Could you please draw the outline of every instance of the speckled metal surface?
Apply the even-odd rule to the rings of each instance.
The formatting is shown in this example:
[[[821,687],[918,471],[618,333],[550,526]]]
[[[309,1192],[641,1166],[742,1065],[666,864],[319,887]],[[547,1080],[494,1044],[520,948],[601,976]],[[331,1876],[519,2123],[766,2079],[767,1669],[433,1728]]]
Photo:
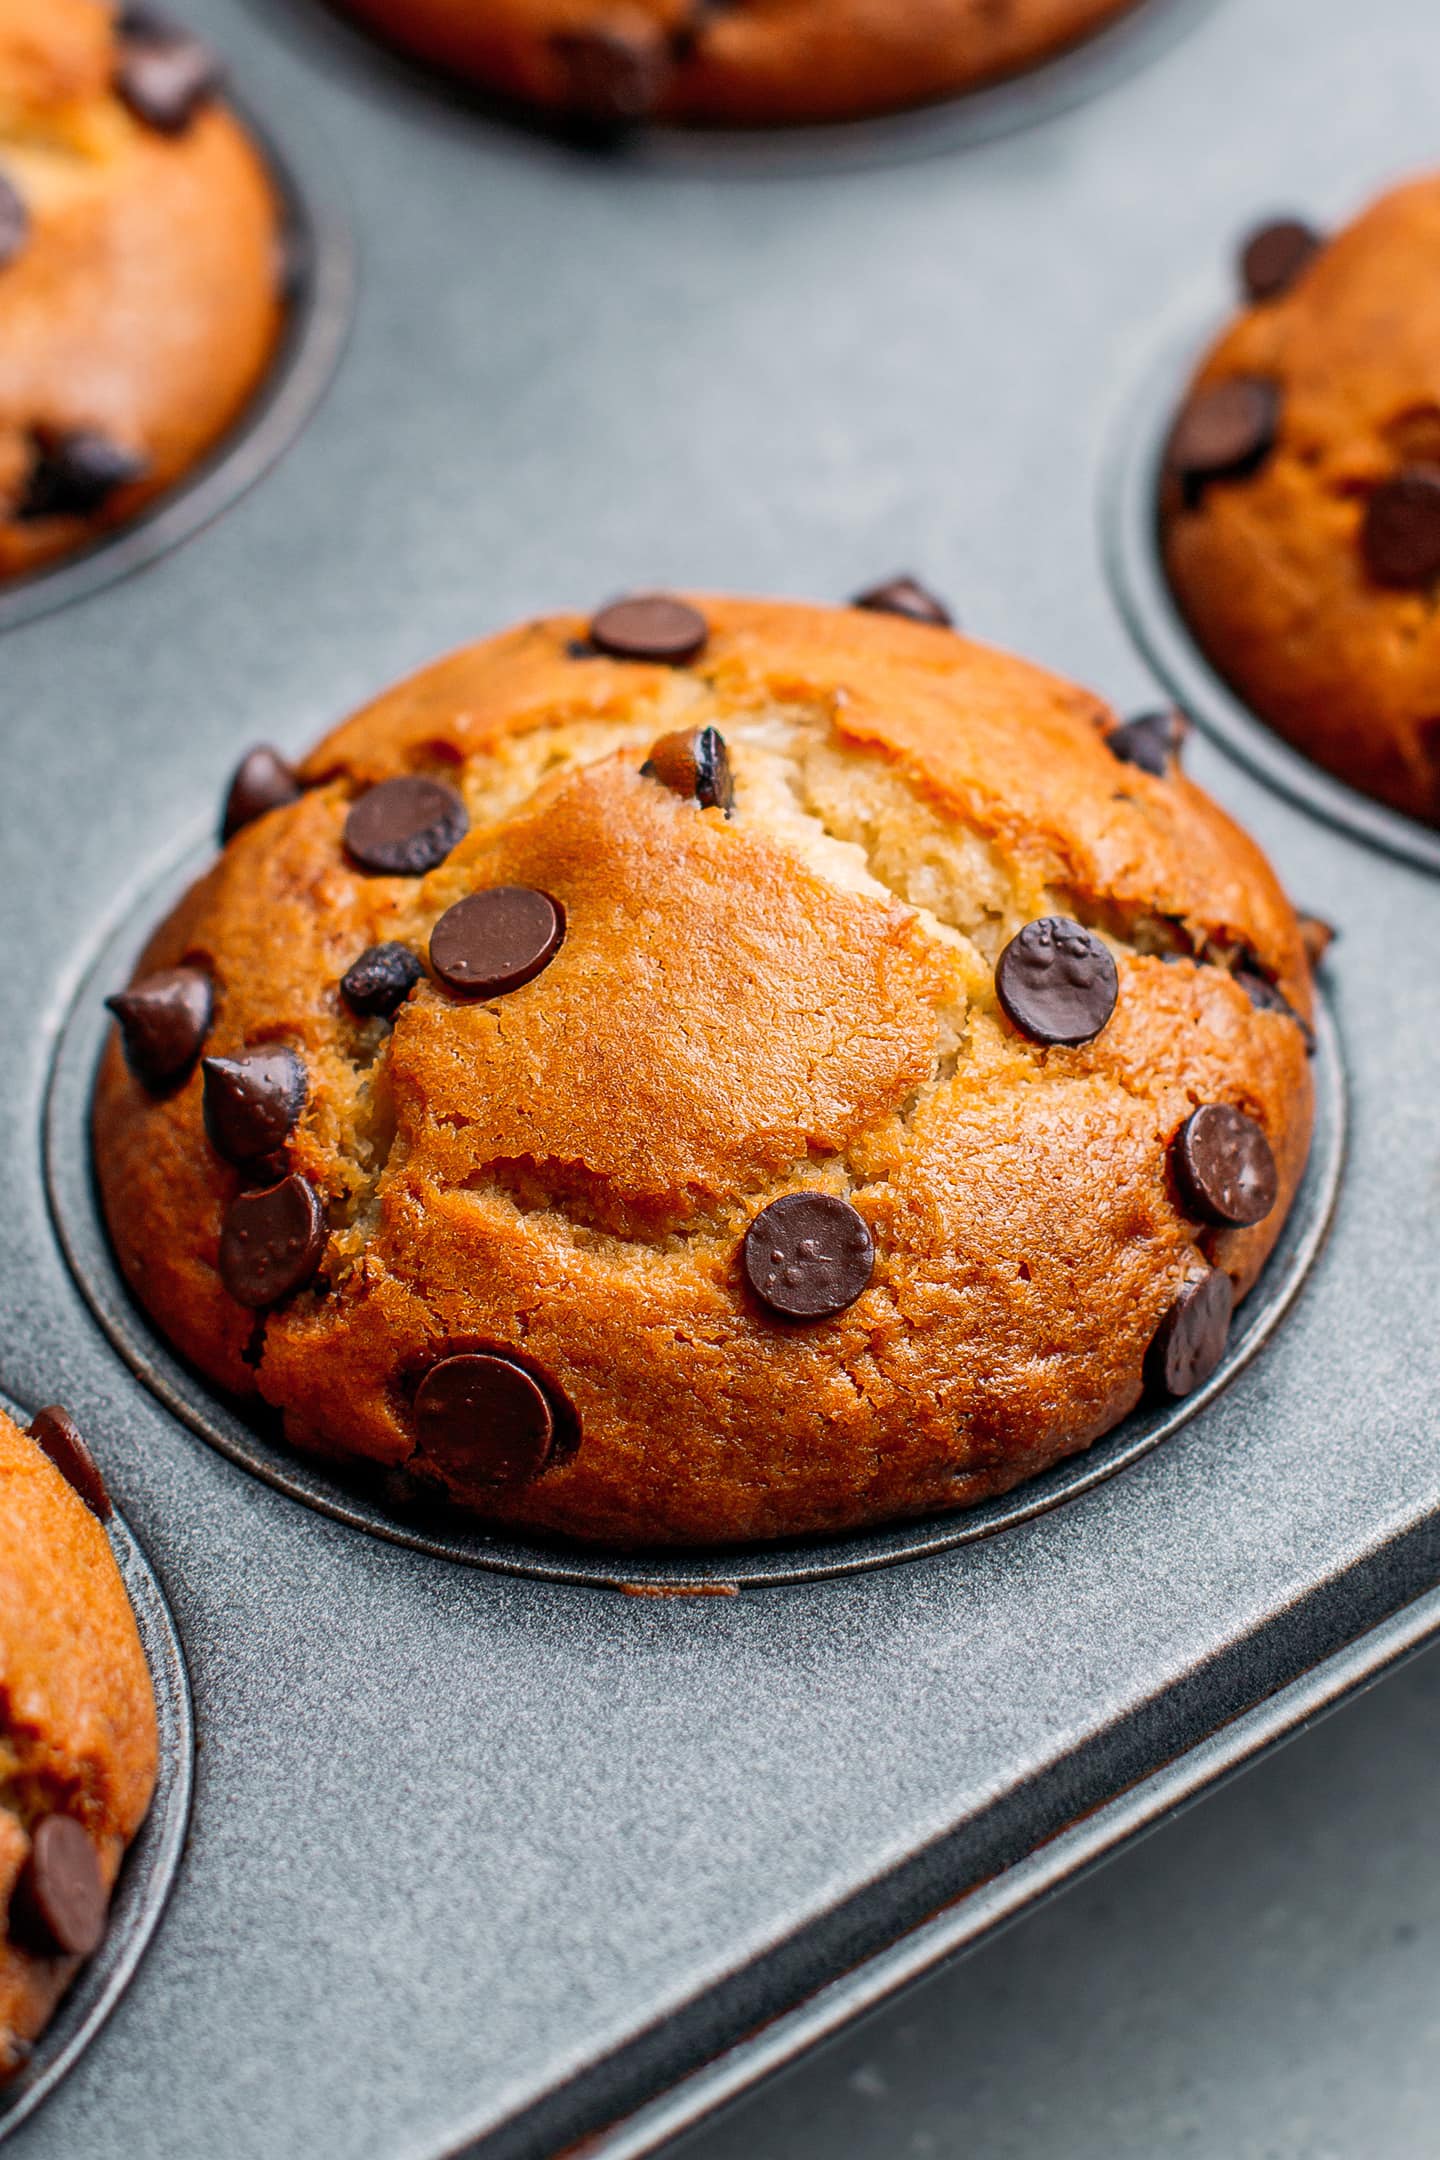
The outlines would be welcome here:
[[[867,163],[822,148],[772,170],[726,153],[597,162],[446,101],[279,0],[192,0],[258,108],[317,132],[347,182],[366,260],[354,343],[327,403],[262,487],[149,572],[3,637],[7,929],[0,1039],[12,1143],[0,1163],[0,1379],[27,1404],[62,1396],[103,1436],[116,1490],[170,1594],[192,1666],[202,1737],[193,1838],[165,1926],[106,2032],[12,2144],[23,2160],[267,2160],[540,2156],[626,2113],[987,1877],[1042,1888],[1041,1843],[1360,1635],[1440,1577],[1434,986],[1413,960],[1440,932],[1440,885],[1272,792],[1200,738],[1191,766],[1270,846],[1297,896],[1342,924],[1329,980],[1352,1083],[1352,1155],[1333,1234],[1295,1308],[1262,1355],[1197,1420],[1107,1485],[987,1543],[864,1576],[674,1603],[481,1572],[385,1544],[303,1507],[223,1460],[143,1390],[89,1317],[46,1214],[39,1122],[56,1036],[106,924],[211,809],[238,750],[262,735],[297,749],[356,700],[437,650],[533,609],[654,581],[840,596],[906,562],[953,597],[967,625],[1140,706],[1156,692],[1106,586],[1098,504],[1106,449],[1164,314],[1258,213],[1361,198],[1402,163],[1434,158],[1431,0],[1220,0],[1087,101],[987,143],[871,137]]]

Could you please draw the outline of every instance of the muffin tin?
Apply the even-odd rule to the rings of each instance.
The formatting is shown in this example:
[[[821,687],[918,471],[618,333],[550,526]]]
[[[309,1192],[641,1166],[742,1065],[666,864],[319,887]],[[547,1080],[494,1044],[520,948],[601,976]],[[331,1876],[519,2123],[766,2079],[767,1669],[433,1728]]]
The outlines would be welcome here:
[[[640,2155],[825,2029],[974,1938],[1432,1633],[1440,1568],[1434,994],[1422,956],[1440,934],[1440,883],[1195,737],[1188,763],[1268,848],[1299,902],[1342,926],[1324,975],[1350,1089],[1349,1157],[1331,1232],[1283,1326],[1162,1448],[999,1536],[877,1568],[750,1554],[556,1581],[555,1555],[482,1553],[483,1567],[373,1536],[248,1473],[197,1434],[211,1407],[163,1358],[106,1282],[82,1142],[101,951],[122,963],[245,746],[269,738],[291,752],[405,669],[522,614],[650,582],[839,598],[906,564],[954,601],[965,625],[1141,709],[1158,695],[1107,586],[1105,488],[1117,429],[1152,445],[1160,411],[1133,388],[1173,309],[1258,216],[1372,193],[1407,161],[1433,161],[1434,13],[1427,0],[1312,0],[1299,41],[1292,0],[1215,0],[1092,99],[985,142],[927,117],[867,128],[867,149],[649,145],[607,160],[488,119],[278,0],[189,0],[278,141],[314,139],[343,175],[366,256],[353,344],[330,395],[264,482],[197,541],[71,610],[5,631],[7,947],[0,979],[0,1061],[10,1145],[0,1153],[0,1379],[22,1402],[64,1398],[99,1438],[114,1491],[165,1581],[191,1666],[203,1740],[193,1828],[175,1902],[116,2018],[12,2139],[22,2160],[244,2160],[543,2156],[585,2137],[593,2153]],[[1294,1237],[1318,1244],[1340,1133],[1329,1038],[1321,1058],[1322,1140]]]

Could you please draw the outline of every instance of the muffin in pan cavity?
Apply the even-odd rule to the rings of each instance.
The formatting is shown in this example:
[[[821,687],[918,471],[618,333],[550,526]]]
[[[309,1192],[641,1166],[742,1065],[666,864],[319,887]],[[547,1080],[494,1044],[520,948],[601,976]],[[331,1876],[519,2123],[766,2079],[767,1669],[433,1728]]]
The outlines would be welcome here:
[[[1142,0],[868,0],[339,0],[339,4],[413,56],[509,97],[579,123],[618,128],[652,120],[730,127],[846,121],[943,99],[1034,67],[1135,8]]]
[[[118,10],[101,0],[0,0],[0,580],[15,577],[75,552],[129,518],[191,471],[229,430],[263,380],[282,331],[285,275],[281,208],[260,153],[218,97],[217,63],[197,40],[147,9]]]
[[[1440,824],[1440,297],[1440,175],[1398,186],[1333,238],[1289,217],[1257,229],[1243,249],[1239,271],[1247,305],[1204,359],[1171,430],[1161,473],[1160,525],[1166,571],[1176,601],[1205,656],[1255,714],[1309,758],[1359,791],[1431,825]]]
[[[381,1468],[427,1502],[514,1529],[631,1545],[780,1539],[966,1507],[1084,1448],[1151,1394],[1179,1399],[1208,1380],[1297,1191],[1311,1134],[1310,971],[1298,921],[1259,851],[1183,775],[1173,714],[1120,723],[1090,694],[923,618],[904,580],[847,609],[648,595],[525,626],[445,659],[342,725],[294,772],[270,750],[247,755],[225,803],[223,854],[156,933],[115,1010],[94,1107],[95,1162],[114,1249],[134,1294],[177,1349],[222,1389],[276,1406],[295,1447]]]
[[[39,2037],[82,1966],[104,1943],[111,1894],[123,1858],[145,1819],[157,1781],[157,1706],[136,1620],[103,1526],[112,1512],[102,1477],[72,1420],[59,1407],[42,1411],[26,1434],[0,1409],[0,1914],[0,2127],[5,2126],[5,2090],[27,2070]]]

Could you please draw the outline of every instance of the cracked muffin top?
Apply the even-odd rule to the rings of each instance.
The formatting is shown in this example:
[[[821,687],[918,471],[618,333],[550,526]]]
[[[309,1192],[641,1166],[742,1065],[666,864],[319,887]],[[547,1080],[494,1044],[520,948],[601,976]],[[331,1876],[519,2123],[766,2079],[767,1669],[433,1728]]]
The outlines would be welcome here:
[[[156,1715],[150,1677],[125,1590],[100,1519],[110,1514],[102,1480],[68,1414],[57,1408],[41,1412],[27,1436],[0,1410],[0,1914],[0,2085],[25,2068],[31,2048],[84,1959],[103,1938],[110,1892],[123,1855],[145,1817],[154,1786],[157,1763]]]
[[[521,627],[441,661],[341,726],[294,772],[271,750],[250,753],[230,788],[223,854],[155,935],[116,1011],[94,1110],[98,1171],[115,1248],[136,1295],[179,1350],[222,1388],[276,1405],[295,1446],[380,1467],[406,1492],[508,1525],[622,1543],[766,1539],[957,1507],[1005,1489],[1114,1426],[1150,1388],[1181,1396],[1209,1376],[1297,1188],[1310,1139],[1309,972],[1296,918],[1260,853],[1180,771],[1173,714],[1119,724],[1090,694],[924,619],[911,584],[849,609],[648,595]]]
[[[844,120],[942,98],[1032,66],[1138,5],[1138,0],[911,0],[903,7],[890,0],[342,0],[350,10],[411,53],[516,99],[599,126],[622,126],[650,119],[739,126]]]
[[[182,476],[228,429],[254,392],[271,358],[281,323],[279,219],[273,192],[257,151],[215,97],[218,71],[203,46],[145,10],[117,11],[97,0],[0,0],[0,579],[73,551],[135,512]]]
[[[1440,298],[1440,175],[1397,187],[1331,240],[1288,218],[1253,234],[1241,260],[1248,305],[1204,360],[1176,423],[1168,450],[1161,502],[1164,552],[1172,589],[1202,648],[1250,707],[1305,754],[1361,791],[1433,824],[1440,819]]]

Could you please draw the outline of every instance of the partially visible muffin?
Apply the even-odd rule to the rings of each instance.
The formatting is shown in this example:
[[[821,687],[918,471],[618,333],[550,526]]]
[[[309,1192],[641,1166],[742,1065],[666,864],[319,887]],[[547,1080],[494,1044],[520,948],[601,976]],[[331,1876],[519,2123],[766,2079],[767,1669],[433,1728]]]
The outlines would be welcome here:
[[[118,13],[101,0],[0,0],[0,577],[13,576],[72,552],[173,485],[223,437],[257,389],[274,352],[282,321],[280,213],[262,158],[236,121],[216,100],[216,64],[199,43],[141,8]]]
[[[132,1612],[99,1515],[110,1512],[102,1480],[72,1421],[59,1408],[42,1412],[27,1436],[0,1411],[0,1915],[0,2082],[18,2073],[77,1970],[103,1939],[110,1895],[119,1866],[149,1807],[157,1772],[157,1724],[151,1681]]]
[[[1178,603],[1209,659],[1257,714],[1315,762],[1370,796],[1430,823],[1440,818],[1440,176],[1397,187],[1330,240],[1287,218],[1254,234],[1244,252],[1241,273],[1249,304],[1204,360],[1175,424],[1162,477],[1161,526],[1166,568]]]
[[[647,119],[738,126],[844,120],[943,98],[1033,66],[1138,4],[1136,0],[920,0],[897,6],[893,0],[340,0],[384,35],[424,60],[517,99],[575,119],[618,126]]]

